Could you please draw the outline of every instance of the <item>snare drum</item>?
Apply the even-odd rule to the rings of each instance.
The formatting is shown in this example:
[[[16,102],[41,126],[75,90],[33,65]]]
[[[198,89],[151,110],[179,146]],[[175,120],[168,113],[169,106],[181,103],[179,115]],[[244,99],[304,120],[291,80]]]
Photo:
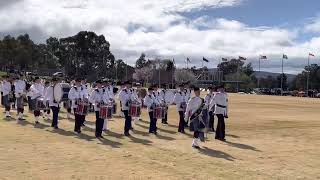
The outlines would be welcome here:
[[[141,106],[138,104],[131,104],[129,108],[129,116],[134,117],[140,117],[141,113]]]
[[[101,105],[100,108],[99,118],[102,119],[111,119],[112,117],[113,110],[113,106],[109,105]]]
[[[43,99],[44,98],[37,98],[36,101],[36,110],[46,110],[47,108],[45,103]]]
[[[156,106],[158,107],[155,107],[153,114],[154,112],[154,118],[157,119],[164,119],[166,112],[166,107],[160,106]]]
[[[87,115],[88,113],[88,108],[89,106],[85,103],[81,102],[83,103],[78,103],[77,105],[76,112],[75,113],[79,115]]]

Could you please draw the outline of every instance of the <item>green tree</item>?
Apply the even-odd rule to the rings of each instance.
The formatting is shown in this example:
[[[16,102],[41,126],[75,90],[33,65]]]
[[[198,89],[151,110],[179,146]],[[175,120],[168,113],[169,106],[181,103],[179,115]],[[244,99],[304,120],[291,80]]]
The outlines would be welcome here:
[[[146,56],[143,52],[140,57],[137,59],[136,63],[135,67],[136,65],[136,68],[139,68],[137,69],[145,67],[147,62],[146,57]]]

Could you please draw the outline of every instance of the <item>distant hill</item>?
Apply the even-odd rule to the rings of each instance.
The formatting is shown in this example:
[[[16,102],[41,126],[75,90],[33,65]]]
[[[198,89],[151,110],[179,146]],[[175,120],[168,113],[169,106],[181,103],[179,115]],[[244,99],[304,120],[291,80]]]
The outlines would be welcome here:
[[[275,73],[262,71],[260,72],[254,72],[254,75],[258,78],[265,78],[269,76],[273,76],[271,77],[276,78],[281,74],[279,73]],[[292,82],[296,76],[297,75],[290,74],[286,74],[288,78],[288,82]]]

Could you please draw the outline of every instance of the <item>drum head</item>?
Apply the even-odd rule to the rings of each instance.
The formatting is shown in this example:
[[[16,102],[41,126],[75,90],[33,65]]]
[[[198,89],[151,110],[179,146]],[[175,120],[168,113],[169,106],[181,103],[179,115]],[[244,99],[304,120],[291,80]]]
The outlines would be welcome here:
[[[164,99],[166,103],[170,105],[173,104],[174,100],[174,92],[172,90],[168,90],[165,92],[165,96]]]

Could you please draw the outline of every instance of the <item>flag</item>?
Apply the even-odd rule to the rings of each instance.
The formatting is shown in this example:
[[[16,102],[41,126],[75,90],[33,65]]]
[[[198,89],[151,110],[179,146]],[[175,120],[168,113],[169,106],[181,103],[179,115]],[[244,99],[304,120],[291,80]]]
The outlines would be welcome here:
[[[311,53],[309,53],[309,56],[315,57],[315,55]]]
[[[227,62],[229,60],[226,58],[222,58],[223,63],[224,62]]]
[[[260,54],[260,59],[265,60],[267,60],[267,56],[261,55]]]
[[[191,63],[191,61],[187,56],[187,62],[190,63]]]
[[[204,57],[203,56],[203,61],[207,62],[208,64],[209,60]]]
[[[288,59],[288,56],[284,54],[283,55],[283,59]]]
[[[239,56],[239,60],[246,61],[247,59],[245,57]]]

